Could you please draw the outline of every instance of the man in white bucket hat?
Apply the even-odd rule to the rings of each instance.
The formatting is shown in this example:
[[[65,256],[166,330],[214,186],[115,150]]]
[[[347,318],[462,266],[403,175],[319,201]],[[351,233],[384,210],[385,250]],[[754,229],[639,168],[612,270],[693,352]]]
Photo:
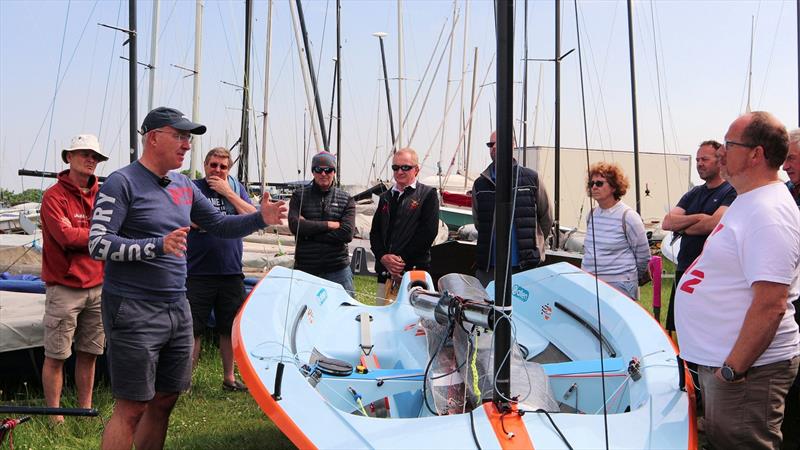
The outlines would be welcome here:
[[[75,378],[79,407],[91,408],[96,356],[103,353],[105,340],[102,323],[100,294],[103,277],[103,262],[91,259],[88,249],[90,215],[98,190],[98,182],[94,174],[97,163],[108,159],[101,151],[97,137],[89,133],[73,137],[70,147],[61,151],[61,158],[70,167],[58,174],[58,181],[44,193],[41,208],[41,218],[44,250],[42,254],[42,278],[46,284],[46,302],[44,318],[44,337],[45,358],[42,375],[46,405],[58,408],[62,389],[64,361],[71,355],[73,346],[76,353]],[[64,422],[63,416],[55,416],[51,419],[56,423]]]

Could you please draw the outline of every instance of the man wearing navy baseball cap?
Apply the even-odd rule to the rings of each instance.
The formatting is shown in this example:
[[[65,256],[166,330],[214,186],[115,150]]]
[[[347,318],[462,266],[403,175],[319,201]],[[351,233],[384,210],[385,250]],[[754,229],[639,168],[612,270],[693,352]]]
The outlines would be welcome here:
[[[151,131],[166,127],[170,127],[176,130],[187,132],[197,135],[201,135],[205,133],[207,129],[205,125],[195,123],[186,118],[181,112],[176,109],[165,107],[158,107],[149,112],[142,123],[141,134],[144,135]]]
[[[248,214],[227,216],[220,213],[187,177],[173,170],[182,168],[185,154],[191,150],[190,135],[206,133],[206,126],[189,121],[180,111],[160,106],[147,114],[142,124],[143,153],[140,159],[110,175],[99,191],[92,216],[89,238],[89,252],[93,258],[105,261],[105,280],[102,292],[102,317],[107,343],[107,352],[112,389],[115,402],[113,413],[104,430],[101,448],[163,448],[171,412],[180,393],[190,387],[193,338],[191,311],[185,294],[187,235],[192,221],[211,234],[223,238],[241,238],[270,224],[279,224],[286,215],[285,202],[271,202],[267,194],[261,204],[261,210]]]

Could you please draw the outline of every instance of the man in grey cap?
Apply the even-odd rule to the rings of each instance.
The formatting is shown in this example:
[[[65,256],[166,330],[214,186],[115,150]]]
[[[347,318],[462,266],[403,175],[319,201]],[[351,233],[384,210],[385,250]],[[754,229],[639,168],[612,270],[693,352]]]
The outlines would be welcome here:
[[[353,275],[350,269],[347,244],[352,241],[355,228],[355,204],[353,198],[345,191],[334,186],[336,167],[336,157],[329,152],[320,152],[313,157],[311,167],[313,178],[312,183],[300,189],[295,190],[290,200],[289,225],[292,232],[296,237],[295,260],[294,268],[340,284],[352,295],[353,291]]]
[[[102,294],[102,313],[107,345],[107,353],[115,407],[103,433],[102,448],[163,448],[170,415],[179,394],[190,387],[193,338],[191,312],[185,295],[187,234],[192,222],[215,236],[238,239],[270,224],[279,224],[286,215],[285,202],[272,202],[266,195],[259,210],[250,214],[226,216],[220,213],[186,176],[171,170],[181,168],[186,153],[191,150],[190,135],[205,133],[207,127],[190,121],[175,109],[159,107],[147,114],[142,125],[143,152],[140,159],[112,173],[100,189],[92,215],[89,243],[90,254],[96,259],[105,260],[105,279]]]
[[[42,371],[42,379],[46,405],[58,408],[62,391],[64,361],[72,355],[73,343],[76,356],[75,379],[79,408],[91,408],[96,356],[103,353],[105,341],[101,317],[100,291],[103,280],[103,262],[91,259],[88,250],[90,212],[95,200],[99,185],[94,173],[98,163],[108,159],[101,151],[97,136],[82,133],[72,139],[70,147],[61,152],[61,159],[70,166],[59,174],[57,183],[45,191],[42,201],[40,217],[43,243],[42,262],[42,278],[46,285],[46,298],[44,318],[44,338],[45,358]],[[52,423],[62,423],[64,418],[60,416],[51,416]]]

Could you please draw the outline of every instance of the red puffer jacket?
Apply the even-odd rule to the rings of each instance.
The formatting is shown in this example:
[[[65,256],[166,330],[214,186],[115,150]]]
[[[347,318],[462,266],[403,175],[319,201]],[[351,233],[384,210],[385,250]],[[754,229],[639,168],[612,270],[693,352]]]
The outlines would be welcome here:
[[[96,177],[92,176],[89,181],[89,190],[84,192],[70,180],[67,169],[58,175],[58,182],[44,193],[40,213],[40,219],[43,233],[42,278],[47,284],[56,284],[76,288],[90,288],[101,284],[103,280],[103,262],[91,259],[88,250],[88,239],[92,208],[99,188]]]

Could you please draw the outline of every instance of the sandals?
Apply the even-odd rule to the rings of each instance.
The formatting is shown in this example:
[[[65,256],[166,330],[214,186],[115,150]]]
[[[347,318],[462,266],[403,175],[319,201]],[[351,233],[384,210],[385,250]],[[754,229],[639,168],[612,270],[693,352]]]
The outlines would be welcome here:
[[[226,391],[237,392],[245,392],[249,389],[240,381],[237,380],[232,383],[223,382],[222,388]]]

